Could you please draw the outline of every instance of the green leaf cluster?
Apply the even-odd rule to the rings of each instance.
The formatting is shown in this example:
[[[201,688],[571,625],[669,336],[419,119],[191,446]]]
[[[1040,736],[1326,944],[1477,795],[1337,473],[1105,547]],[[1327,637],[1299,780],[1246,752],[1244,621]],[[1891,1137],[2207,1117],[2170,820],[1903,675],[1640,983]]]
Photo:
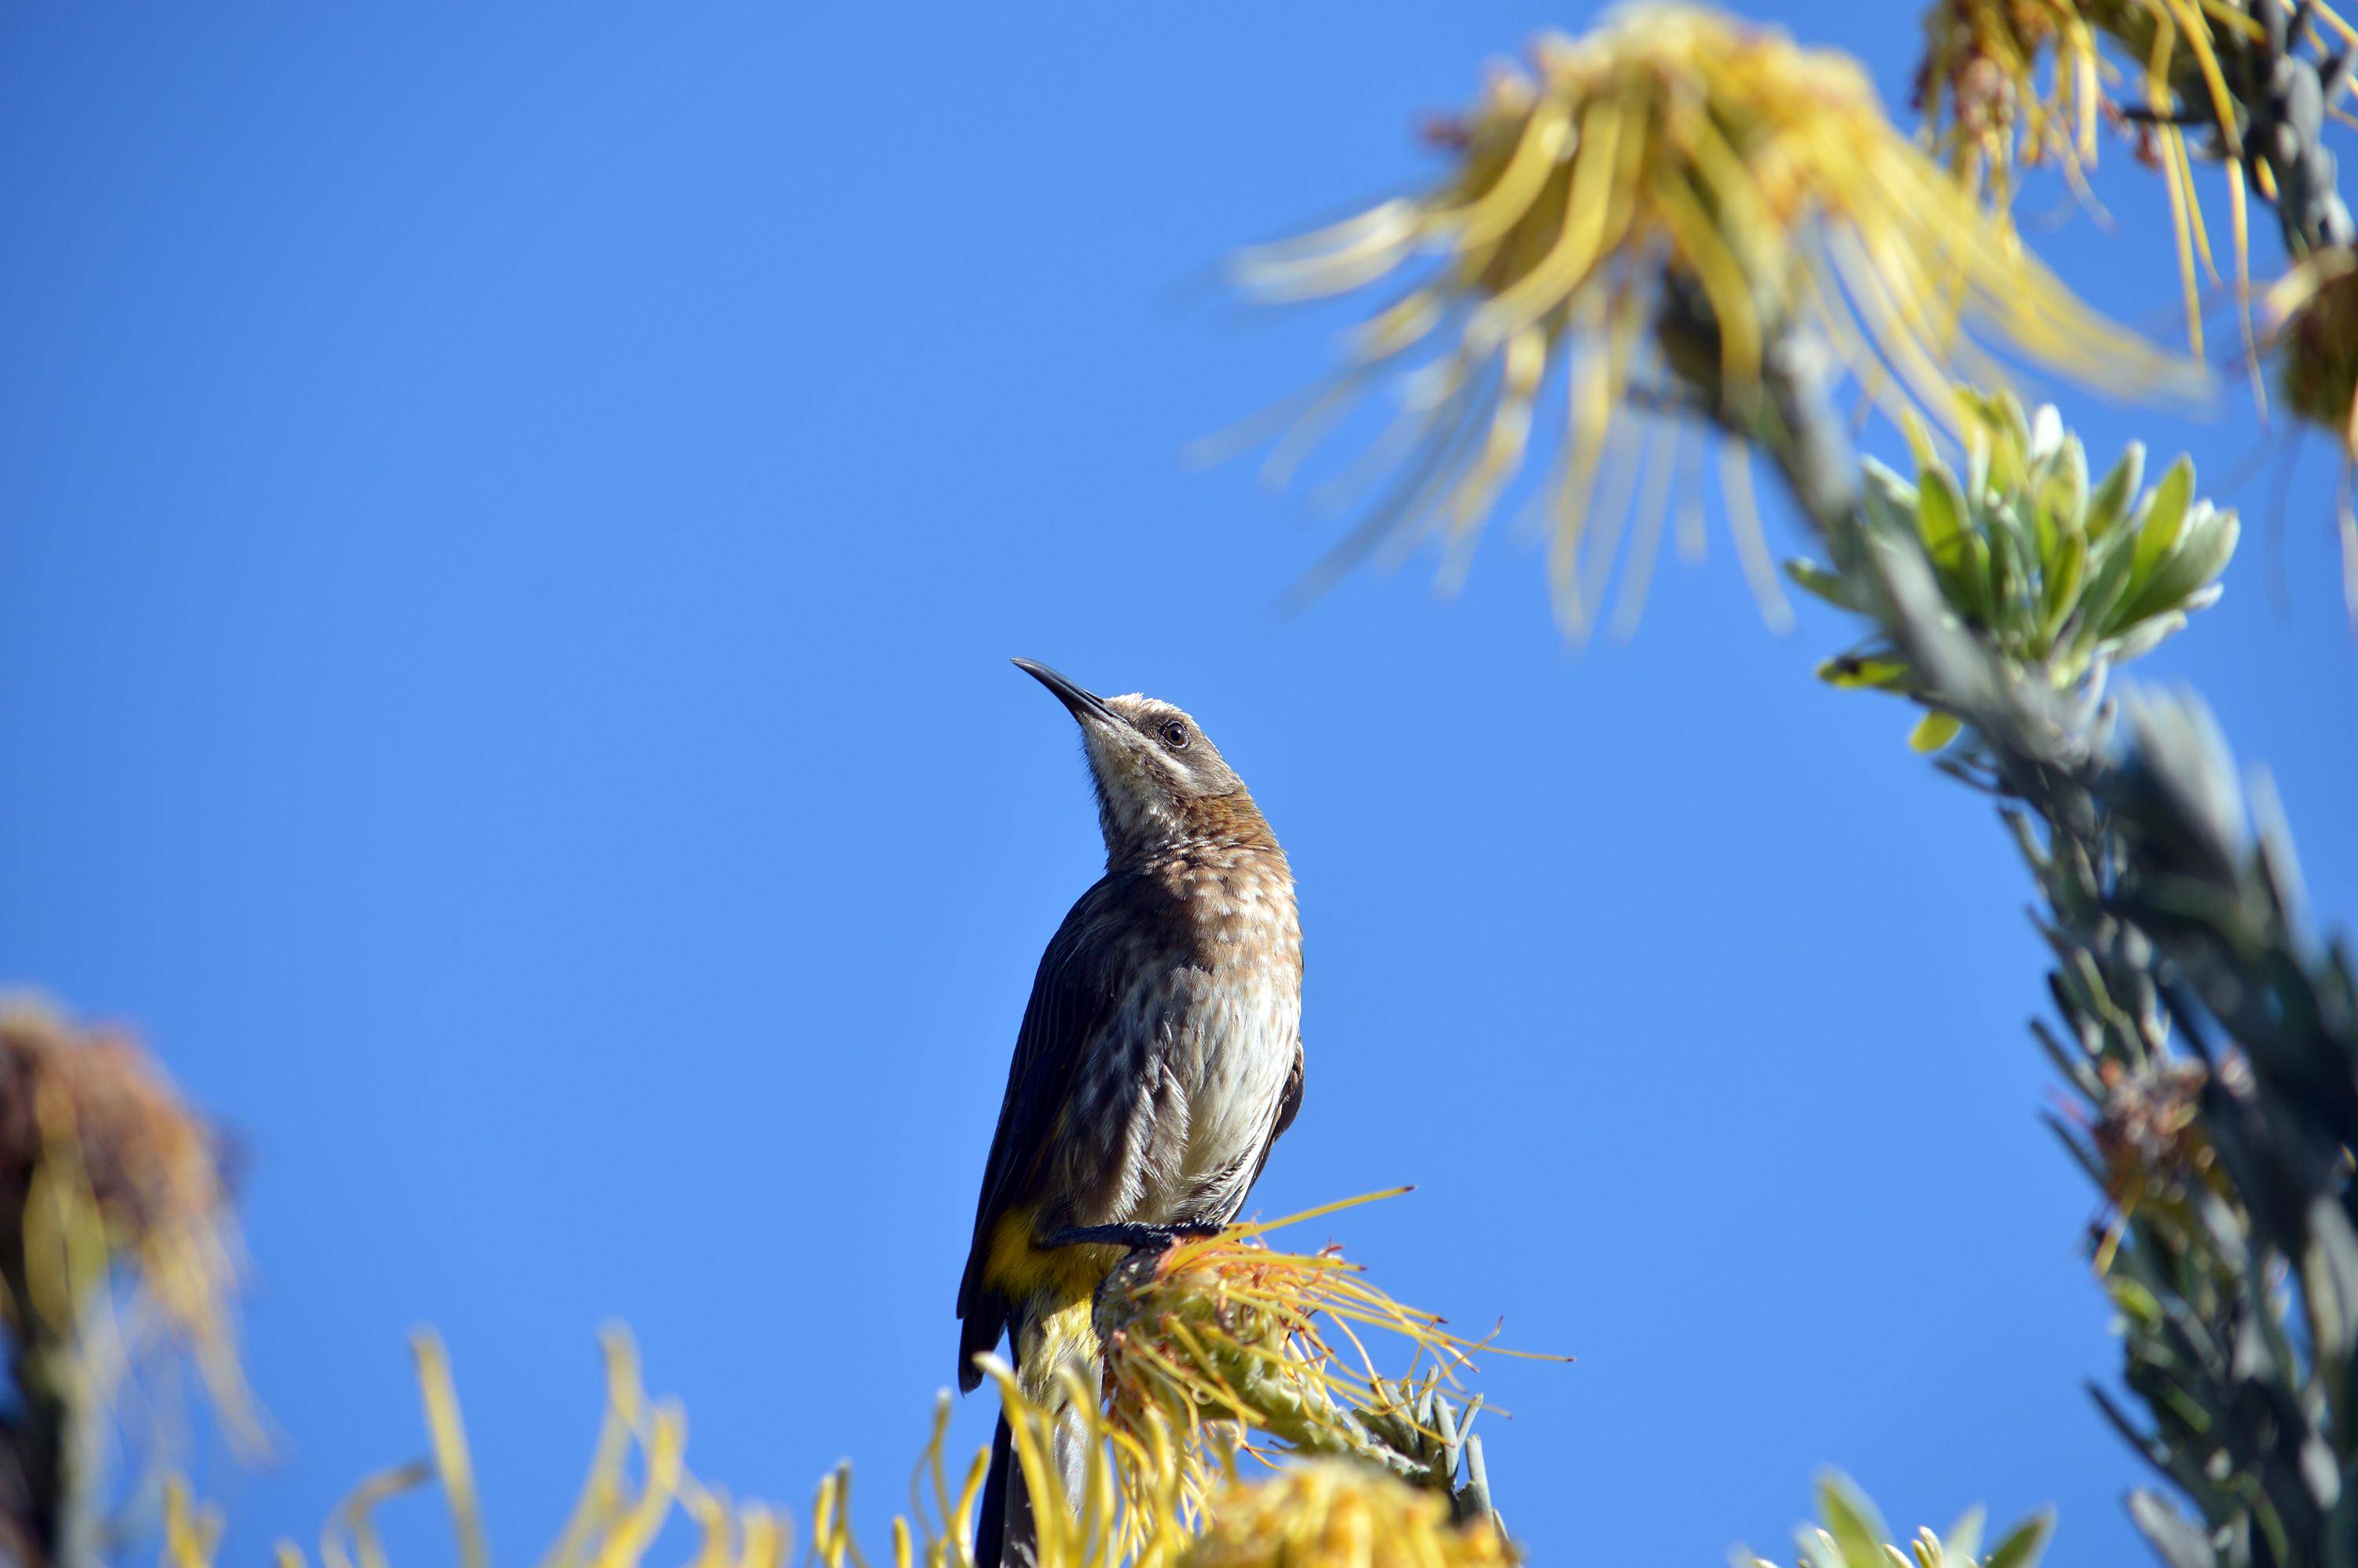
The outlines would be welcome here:
[[[1917,469],[1912,481],[1872,459],[1866,460],[1860,525],[1887,540],[1905,541],[1927,557],[1948,611],[2020,675],[2064,691],[2101,678],[2106,670],[2148,652],[2220,595],[2217,580],[2240,536],[2236,514],[2196,497],[2193,464],[2181,456],[2149,490],[2144,487],[2145,449],[2132,442],[2103,479],[2092,481],[2084,448],[2050,406],[2030,415],[2012,395],[1961,394],[1968,416],[1962,473],[1941,457],[1920,427],[1910,431]],[[1884,637],[1822,665],[1820,675],[1833,685],[1929,696],[1898,646]],[[1840,607],[1886,622],[1875,580],[1852,552],[1847,569],[1795,560],[1787,568],[1796,583]],[[1918,728],[1918,748],[1935,750],[1957,733],[1956,719],[1938,711]]]
[[[1884,1519],[1862,1490],[1846,1475],[1831,1471],[1820,1477],[1815,1493],[1821,1525],[1797,1532],[1800,1568],[2036,1568],[2054,1525],[2051,1512],[2043,1511],[2016,1525],[1983,1554],[1984,1516],[1980,1509],[1970,1509],[1943,1538],[1924,1528],[1908,1541],[1906,1551],[1892,1544]],[[1773,1563],[1740,1550],[1731,1555],[1732,1568],[1775,1568]]]

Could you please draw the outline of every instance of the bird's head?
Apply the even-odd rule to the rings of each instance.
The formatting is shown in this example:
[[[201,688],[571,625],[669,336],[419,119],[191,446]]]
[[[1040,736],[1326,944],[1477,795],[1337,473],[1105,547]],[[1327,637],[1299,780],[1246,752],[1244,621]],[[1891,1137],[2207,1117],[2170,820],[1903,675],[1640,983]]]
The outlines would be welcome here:
[[[1058,697],[1081,727],[1109,860],[1120,860],[1128,853],[1193,841],[1228,843],[1247,848],[1276,849],[1275,841],[1244,784],[1190,717],[1171,704],[1135,694],[1101,698],[1045,665],[1021,658],[1012,661]]]

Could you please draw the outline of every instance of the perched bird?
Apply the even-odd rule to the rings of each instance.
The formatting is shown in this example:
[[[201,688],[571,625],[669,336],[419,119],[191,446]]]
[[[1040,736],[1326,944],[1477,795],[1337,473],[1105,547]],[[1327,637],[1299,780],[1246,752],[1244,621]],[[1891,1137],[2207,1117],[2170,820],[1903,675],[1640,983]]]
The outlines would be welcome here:
[[[971,1247],[958,1296],[960,1388],[971,1390],[981,1379],[972,1358],[1011,1334],[1017,1383],[1027,1398],[1058,1414],[1055,1462],[1075,1481],[1086,1456],[1087,1425],[1065,1384],[1072,1370],[1093,1397],[1102,1373],[1091,1314],[1095,1290],[1126,1249],[1215,1229],[1233,1220],[1301,1102],[1303,1063],[1299,1030],[1302,961],[1294,888],[1286,858],[1242,782],[1184,711],[1140,695],[1099,698],[1051,668],[1015,659],[1067,707],[1081,729],[1107,853],[1107,872],[1069,911],[1041,960],[1021,1028],[979,1199]],[[1000,1422],[978,1530],[977,1568],[1033,1562],[1036,1534],[1005,1420]]]

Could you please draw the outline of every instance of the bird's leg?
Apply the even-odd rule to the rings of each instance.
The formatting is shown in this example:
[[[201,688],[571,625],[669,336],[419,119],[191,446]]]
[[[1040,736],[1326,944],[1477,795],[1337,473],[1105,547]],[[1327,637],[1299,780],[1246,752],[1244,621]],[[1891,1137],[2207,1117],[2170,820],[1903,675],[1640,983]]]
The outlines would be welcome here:
[[[1163,1224],[1124,1223],[1067,1228],[1051,1235],[1042,1245],[1050,1249],[1079,1245],[1118,1245],[1130,1250],[1163,1250],[1182,1241],[1206,1238],[1219,1234],[1226,1227],[1207,1222],[1176,1222]]]

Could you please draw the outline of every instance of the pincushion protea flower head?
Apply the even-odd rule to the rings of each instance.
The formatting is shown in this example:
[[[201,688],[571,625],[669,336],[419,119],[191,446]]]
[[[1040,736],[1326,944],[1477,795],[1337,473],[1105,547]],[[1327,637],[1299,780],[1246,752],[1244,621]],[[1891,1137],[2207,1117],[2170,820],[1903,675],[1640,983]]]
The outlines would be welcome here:
[[[1332,1246],[1307,1255],[1280,1252],[1261,1244],[1261,1234],[1305,1217],[1232,1229],[1157,1253],[1135,1253],[1113,1272],[1098,1293],[1095,1319],[1104,1348],[1108,1426],[1132,1493],[1151,1492],[1175,1465],[1184,1505],[1195,1514],[1236,1453],[1340,1455],[1369,1463],[1430,1487],[1450,1486],[1462,1432],[1437,1401],[1488,1343],[1454,1336],[1435,1314],[1403,1305],[1369,1281]],[[1405,1346],[1406,1364],[1396,1378],[1379,1373],[1368,1346],[1385,1339]]]
[[[2268,343],[2281,360],[2281,384],[2287,403],[2297,416],[2326,429],[2344,457],[2343,495],[2339,520],[2342,548],[2345,603],[2353,621],[2358,621],[2358,508],[2351,501],[2349,471],[2358,461],[2358,253],[2346,248],[2317,253],[2291,271],[2267,296]]]
[[[1488,1520],[1453,1523],[1445,1496],[1410,1486],[1379,1469],[1340,1459],[1304,1461],[1264,1483],[1233,1487],[1216,1501],[1206,1530],[1180,1559],[1181,1568],[1507,1568],[1520,1557]]]
[[[1927,51],[1916,77],[1917,107],[1927,122],[1936,151],[1970,189],[1985,194],[2002,211],[2013,197],[2017,168],[2056,162],[2080,189],[2082,171],[2096,158],[2103,69],[2095,28],[2072,0],[1936,0],[1926,15]],[[2051,56],[2051,75],[2041,84],[2041,56]]]
[[[1271,1476],[1249,1481],[1227,1475],[1202,1517],[1184,1515],[1175,1486],[1166,1484],[1128,1512],[1102,1449],[1077,1498],[1044,1454],[1056,1418],[1024,1399],[1005,1364],[985,1357],[1026,1469],[1041,1525],[1038,1568],[1507,1568],[1522,1558],[1497,1520],[1379,1466],[1336,1457],[1294,1457]],[[683,1509],[697,1530],[692,1557],[699,1568],[779,1568],[795,1554],[795,1530],[779,1509],[730,1498],[690,1476],[684,1463],[686,1419],[674,1400],[648,1401],[627,1336],[617,1329],[605,1336],[609,1398],[583,1497],[542,1568],[641,1568]],[[455,1528],[456,1558],[466,1568],[481,1568],[489,1557],[467,1441],[447,1360],[430,1333],[415,1341],[432,1456],[364,1480],[334,1511],[319,1544],[328,1568],[389,1562],[374,1515],[385,1501],[421,1486],[438,1485]],[[1874,1506],[1841,1476],[1828,1476],[1818,1488],[1823,1527],[1801,1536],[1806,1568],[2034,1568],[2052,1523],[2048,1515],[2024,1522],[1983,1553],[1981,1510],[1973,1510],[1944,1538],[1920,1530],[1904,1554],[1892,1546]],[[946,1457],[953,1397],[944,1390],[910,1487],[910,1511],[892,1519],[889,1560],[894,1568],[968,1568],[989,1449],[977,1454],[955,1489]],[[850,1471],[841,1465],[820,1485],[801,1561],[831,1568],[863,1568],[874,1559],[857,1543],[850,1523]],[[219,1510],[196,1505],[181,1481],[166,1488],[164,1568],[214,1568],[224,1527]],[[282,1540],[276,1553],[279,1568],[306,1568],[303,1550]],[[1118,1447],[1124,1436],[1099,1421],[1098,1435]],[[1733,1560],[1771,1566],[1745,1553]]]
[[[1407,1190],[1396,1188],[1156,1249],[1133,1251],[1106,1279],[1093,1304],[1104,1372],[1100,1390],[1073,1389],[1072,1408],[1087,1412],[1096,1435],[1075,1498],[1049,1457],[1054,1421],[1023,1397],[1003,1363],[979,1358],[1001,1392],[1013,1451],[1033,1490],[1044,1563],[1093,1564],[1110,1557],[1140,1568],[1166,1563],[1234,1498],[1257,1495],[1238,1486],[1239,1465],[1248,1454],[1291,1476],[1306,1455],[1346,1458],[1371,1477],[1391,1476],[1429,1492],[1444,1513],[1457,1498],[1466,1510],[1488,1514],[1478,1441],[1466,1435],[1479,1399],[1461,1417],[1442,1393],[1487,1345],[1449,1334],[1437,1315],[1400,1304],[1330,1247],[1310,1254],[1280,1253],[1261,1242],[1267,1233]],[[1389,1341],[1408,1352],[1397,1379],[1379,1375],[1368,1347]],[[1469,1483],[1454,1491],[1462,1457]]]
[[[1765,416],[1762,385],[1794,342],[1820,342],[1888,413],[1918,408],[1952,423],[1952,378],[2004,379],[1984,343],[2092,384],[2136,394],[2191,383],[2188,371],[2093,313],[2006,235],[1946,171],[1891,125],[1856,62],[1704,9],[1661,5],[1621,12],[1589,36],[1541,39],[1528,70],[1503,67],[1453,131],[1454,168],[1424,195],[1392,200],[1335,226],[1243,254],[1235,276],[1247,293],[1273,301],[1339,295],[1387,283],[1396,295],[1355,331],[1343,370],[1307,398],[1275,460],[1282,470],[1379,376],[1400,373],[1406,407],[1377,453],[1393,470],[1391,487],[1344,552],[1439,525],[1460,553],[1527,460],[1541,414],[1562,399],[1565,434],[1546,491],[1558,606],[1576,629],[1594,605],[1577,583],[1609,568],[1609,556],[1583,556],[1583,517],[1620,413],[1639,404],[1683,407],[1747,434]],[[1617,479],[1661,478],[1676,454],[1660,449],[1615,465]],[[1699,308],[1709,318],[1704,334],[1684,325]],[[1747,556],[1769,577],[1756,534]]]
[[[230,1201],[217,1136],[179,1097],[151,1056],[123,1030],[76,1024],[39,1000],[0,1000],[0,1247],[12,1295],[13,1329],[22,1344],[48,1340],[79,1363],[86,1396],[104,1402],[115,1380],[146,1348],[142,1336],[155,1329],[191,1351],[233,1437],[252,1449],[262,1444],[237,1358],[229,1312],[238,1273]],[[118,1267],[138,1286],[129,1313],[119,1312],[109,1287]]]
[[[2193,172],[2197,157],[2220,157],[2228,186],[2237,310],[2250,355],[2249,189],[2240,139],[2259,107],[2242,99],[2269,76],[2258,5],[2281,5],[2289,16],[2291,0],[2228,4],[2222,0],[1935,0],[1926,16],[1927,51],[1918,72],[1917,98],[1934,147],[1966,183],[2002,211],[2014,196],[2017,168],[2058,161],[2076,192],[2090,202],[2084,174],[2096,158],[2098,119],[2108,114],[2135,129],[2141,157],[2162,173],[2172,215],[2191,353],[2202,355],[2201,276],[2221,283]],[[2309,5],[2311,24],[2358,46],[2358,32],[2326,5]],[[2262,197],[2277,200],[2266,162],[2255,162]],[[2126,103],[2117,107],[2105,94],[2116,87]],[[2190,126],[2205,145],[2189,143]]]
[[[2295,268],[2269,295],[2270,342],[2281,357],[2281,384],[2288,404],[2295,415],[2327,430],[2348,456],[2358,460],[2358,252],[2344,249],[2320,253]]]
[[[1222,1463],[1201,1489],[1212,1505],[1196,1509],[1177,1452],[1185,1441],[1152,1411],[1129,1428],[1109,1420],[1091,1399],[1077,1399],[1096,1437],[1076,1494],[1049,1454],[1059,1418],[1026,1399],[1004,1361],[983,1356],[1034,1503],[1039,1568],[1158,1568],[1282,1561],[1316,1568],[1397,1563],[1475,1568],[1514,1561],[1494,1520],[1453,1527],[1450,1495],[1408,1485],[1379,1465],[1309,1458],[1249,1484]],[[687,1419],[676,1400],[649,1399],[628,1336],[617,1328],[604,1335],[608,1397],[579,1502],[542,1560],[543,1568],[641,1568],[685,1514],[700,1568],[779,1568],[796,1556],[797,1531],[783,1510],[730,1497],[698,1479],[686,1464]],[[365,1479],[335,1509],[319,1540],[327,1568],[388,1561],[376,1517],[389,1501],[423,1487],[440,1491],[461,1568],[482,1568],[490,1557],[481,1502],[449,1363],[438,1338],[423,1332],[413,1341],[430,1454]],[[946,1454],[954,1398],[944,1390],[909,1487],[910,1509],[892,1519],[889,1560],[894,1568],[968,1568],[990,1450],[984,1448],[956,1475]],[[871,1560],[852,1530],[850,1466],[840,1465],[818,1486],[800,1560],[829,1568],[864,1568]],[[223,1532],[220,1512],[195,1505],[182,1482],[167,1487],[163,1561],[168,1568],[213,1568]],[[1123,1454],[1157,1445],[1165,1462],[1150,1473]],[[279,1568],[305,1568],[307,1555],[292,1542],[278,1545]]]

